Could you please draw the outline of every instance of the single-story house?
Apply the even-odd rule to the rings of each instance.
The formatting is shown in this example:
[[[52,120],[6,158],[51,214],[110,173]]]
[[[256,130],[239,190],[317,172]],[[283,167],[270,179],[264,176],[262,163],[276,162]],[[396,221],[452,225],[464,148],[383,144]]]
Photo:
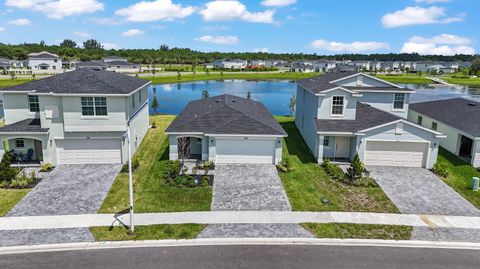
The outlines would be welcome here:
[[[441,146],[476,167],[480,167],[480,103],[475,101],[462,98],[453,98],[455,99],[440,100],[411,104],[408,117],[410,121],[416,122],[418,124],[440,132],[448,136],[440,140],[440,146]]]
[[[277,164],[282,160],[282,138],[287,136],[287,134],[263,104],[253,100],[226,94],[218,96],[206,98],[190,102],[181,113],[165,131],[169,138],[169,157],[171,161],[181,158],[189,159],[208,160],[218,163],[254,163]]]

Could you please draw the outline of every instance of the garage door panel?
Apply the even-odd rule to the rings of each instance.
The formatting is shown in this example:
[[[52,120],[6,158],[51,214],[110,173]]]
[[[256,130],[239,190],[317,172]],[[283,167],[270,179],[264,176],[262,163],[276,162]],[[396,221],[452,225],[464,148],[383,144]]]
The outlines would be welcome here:
[[[104,140],[96,139],[98,140],[91,139],[93,140],[60,140],[56,141],[57,145],[57,150],[58,162],[61,164],[77,164],[100,163],[121,163],[121,145],[120,140]]]
[[[275,140],[271,140],[249,139],[245,140],[237,139],[218,139],[216,145],[216,162],[219,163],[273,163],[273,158],[275,150]]]
[[[392,166],[415,167],[425,167],[426,154],[428,143],[402,142],[367,141],[367,144],[365,154],[365,164],[370,165]]]

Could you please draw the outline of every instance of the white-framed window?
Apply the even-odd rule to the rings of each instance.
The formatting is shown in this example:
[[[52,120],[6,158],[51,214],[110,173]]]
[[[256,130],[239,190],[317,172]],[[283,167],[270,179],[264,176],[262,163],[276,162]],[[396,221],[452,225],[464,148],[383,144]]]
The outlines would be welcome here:
[[[344,111],[344,97],[342,96],[334,96],[333,95],[332,100],[331,114],[334,115],[340,116],[343,115]]]
[[[106,97],[81,97],[82,116],[107,116],[107,106]]]
[[[423,117],[419,115],[418,114],[417,120],[417,124],[422,125],[423,121]]]
[[[38,96],[34,95],[30,95],[28,96],[29,102],[29,106],[30,112],[38,112],[40,111],[39,106],[39,101]]]
[[[435,122],[432,122],[431,128],[433,129],[431,130],[437,130],[438,126],[439,125]]]
[[[18,139],[15,139],[15,144],[16,148],[23,148],[25,147],[25,143],[24,139],[20,138],[16,138]]]
[[[323,144],[325,147],[329,147],[330,145],[330,137],[328,136],[324,136]]]
[[[405,93],[395,93],[394,96],[393,108],[396,110],[403,110],[405,105]]]

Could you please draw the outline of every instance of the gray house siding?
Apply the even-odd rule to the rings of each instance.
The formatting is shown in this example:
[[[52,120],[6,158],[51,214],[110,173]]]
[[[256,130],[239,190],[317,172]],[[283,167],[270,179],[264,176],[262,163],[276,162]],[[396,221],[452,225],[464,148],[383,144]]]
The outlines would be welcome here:
[[[314,95],[309,91],[298,85],[297,90],[297,95],[296,112],[295,123],[299,131],[303,137],[306,143],[310,150],[317,159],[319,156],[319,145],[318,136],[314,124],[314,120],[317,116],[319,104],[319,97]]]
[[[317,117],[319,119],[347,119],[351,120],[355,119],[356,111],[356,98],[352,96],[352,94],[343,90],[333,90],[335,91],[327,92],[325,96],[317,97],[319,100],[318,114]],[[343,116],[331,116],[332,106],[332,100],[333,96],[344,96],[344,112]]]
[[[363,96],[358,99],[359,102],[365,103],[370,105],[375,108],[391,113],[406,119],[408,114],[408,108],[409,98],[410,94],[406,94],[405,106],[403,110],[394,110],[393,107],[394,93],[382,93],[362,92]]]

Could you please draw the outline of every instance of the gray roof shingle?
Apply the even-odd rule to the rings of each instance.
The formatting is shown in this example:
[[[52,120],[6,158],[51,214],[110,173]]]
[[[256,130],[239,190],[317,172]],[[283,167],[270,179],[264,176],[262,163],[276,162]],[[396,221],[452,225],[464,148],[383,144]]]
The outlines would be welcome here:
[[[425,115],[459,130],[476,137],[480,137],[480,103],[475,101],[462,98],[454,98],[443,100],[433,101],[410,104],[409,109]]]
[[[358,102],[357,101],[356,115],[355,120],[338,120],[316,119],[315,122],[317,132],[349,132],[353,133],[373,127],[381,125],[387,123],[395,121],[402,118],[395,115],[378,109],[370,106],[370,105]]]
[[[286,136],[287,134],[262,103],[248,99],[227,94],[206,98],[190,102],[175,120],[171,123],[166,132],[176,133],[189,132],[195,132],[213,134],[230,134],[273,135]]]
[[[40,119],[27,119],[11,124],[10,124],[0,128],[0,133],[48,133],[49,129],[45,128],[41,128],[40,121]]]
[[[98,69],[82,68],[77,70],[68,72],[45,78],[3,89],[3,91],[27,91],[39,93],[75,94],[129,94],[137,89],[150,83],[149,81],[114,72]]]

